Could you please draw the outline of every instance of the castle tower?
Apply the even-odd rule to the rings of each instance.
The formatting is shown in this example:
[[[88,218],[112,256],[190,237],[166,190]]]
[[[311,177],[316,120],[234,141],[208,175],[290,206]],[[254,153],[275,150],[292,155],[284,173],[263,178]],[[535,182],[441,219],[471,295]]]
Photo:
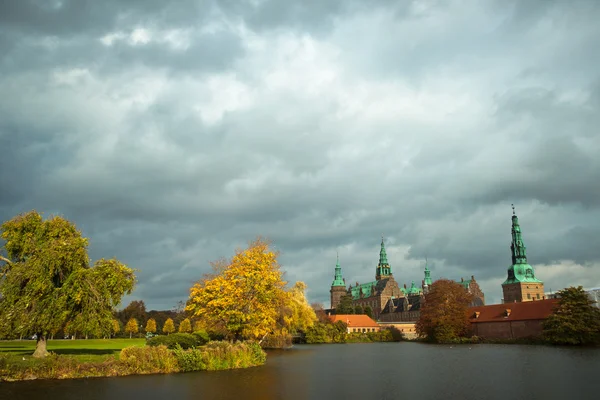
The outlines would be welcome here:
[[[340,301],[343,296],[347,293],[344,278],[343,280],[341,268],[339,261],[339,256],[338,254],[335,270],[335,274],[333,282],[331,286],[330,293],[330,300],[332,309],[336,308]]]
[[[381,280],[386,278],[390,278],[392,275],[390,266],[388,262],[384,242],[383,235],[382,237],[380,253],[379,261],[378,265],[376,269],[376,280]]]
[[[423,292],[423,293],[427,293],[432,284],[431,276],[430,273],[431,273],[427,265],[427,258],[426,261],[424,273],[424,278],[422,286]]]
[[[544,294],[544,286],[542,281],[536,278],[533,267],[527,263],[526,248],[524,244],[521,230],[517,215],[516,217],[514,206],[512,206],[513,211],[512,220],[512,228],[511,230],[512,240],[511,244],[512,264],[508,269],[507,279],[502,284],[504,303],[531,301],[543,299]]]

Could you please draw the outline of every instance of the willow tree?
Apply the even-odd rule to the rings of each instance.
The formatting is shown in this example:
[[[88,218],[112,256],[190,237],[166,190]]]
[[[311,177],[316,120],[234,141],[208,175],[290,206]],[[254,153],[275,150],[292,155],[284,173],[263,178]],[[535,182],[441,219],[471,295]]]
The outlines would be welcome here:
[[[135,284],[134,271],[115,259],[100,259],[91,266],[87,251],[88,242],[74,224],[58,215],[45,220],[35,210],[18,216],[0,225],[1,236],[5,243],[2,249],[0,272],[0,333],[15,333],[19,335],[37,334],[37,344],[33,357],[43,357],[48,354],[46,346],[48,334],[68,325],[70,330],[98,336],[110,334],[112,327],[113,309],[118,306],[123,295],[131,293]]]
[[[214,263],[215,274],[208,276],[194,284],[190,290],[190,297],[187,303],[186,310],[191,311],[193,316],[201,319],[206,322],[208,326],[222,328],[234,339],[261,339],[276,328],[285,285],[277,260],[277,253],[271,249],[269,243],[261,239],[257,239],[249,245],[247,249],[237,250],[232,260]]]

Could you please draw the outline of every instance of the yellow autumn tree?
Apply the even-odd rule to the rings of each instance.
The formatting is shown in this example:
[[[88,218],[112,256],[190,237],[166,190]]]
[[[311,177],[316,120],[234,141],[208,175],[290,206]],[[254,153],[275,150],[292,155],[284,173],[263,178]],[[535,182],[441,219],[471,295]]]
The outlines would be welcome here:
[[[125,328],[125,332],[130,334],[130,338],[131,338],[133,333],[138,333],[139,329],[137,320],[134,318],[130,318],[127,323]]]
[[[210,326],[222,327],[233,339],[257,339],[262,338],[276,328],[281,301],[284,297],[282,293],[285,283],[282,279],[282,275],[277,259],[278,254],[270,248],[270,244],[264,240],[259,238],[249,244],[248,248],[241,250],[237,250],[233,258],[229,261],[213,263],[215,274],[208,276],[194,284],[190,290],[190,297],[185,308]]]
[[[304,331],[313,326],[317,319],[315,312],[308,302],[305,296],[306,283],[299,281],[289,290],[284,292],[284,298],[282,303],[282,307],[280,311],[280,325],[282,330],[293,334],[300,331]]]
[[[112,328],[112,334],[115,335],[121,330],[121,326],[120,322],[116,319],[113,319],[112,321],[112,325],[111,330]]]
[[[145,331],[151,333],[155,333],[157,330],[156,322],[155,319],[151,318],[149,318],[146,324]]]
[[[165,322],[162,331],[168,335],[171,333],[175,332],[175,326],[173,320],[170,318],[168,318]]]
[[[196,332],[202,331],[206,330],[206,326],[204,322],[200,320],[196,320],[193,324],[193,331]]]
[[[191,321],[187,318],[186,318],[180,323],[178,331],[180,333],[191,333],[192,331]]]

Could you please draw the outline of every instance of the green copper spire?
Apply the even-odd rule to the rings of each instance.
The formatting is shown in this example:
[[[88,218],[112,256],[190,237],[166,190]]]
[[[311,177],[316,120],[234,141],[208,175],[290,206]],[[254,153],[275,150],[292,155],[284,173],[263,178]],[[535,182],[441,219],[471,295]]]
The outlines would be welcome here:
[[[387,258],[383,236],[382,235],[381,247],[378,265],[376,269],[376,280],[379,280],[383,278],[387,278],[392,275],[391,270]]]
[[[511,245],[512,261],[513,264],[527,264],[526,246],[524,245],[520,226],[519,225],[518,217],[516,215],[514,205],[511,205],[513,210],[512,221],[512,227],[511,231],[512,239]]]
[[[427,263],[427,259],[426,257],[426,262],[425,269],[424,273],[425,277],[424,281],[425,285],[430,286],[432,285],[431,277],[430,275],[430,271],[428,268]]]
[[[536,278],[533,267],[527,263],[526,247],[524,244],[522,234],[517,215],[516,216],[514,205],[511,205],[513,210],[511,234],[512,238],[510,249],[511,249],[512,264],[508,269],[508,274],[507,279],[503,284],[522,282],[542,283],[542,281]]]
[[[337,260],[335,269],[335,273],[334,280],[332,284],[332,286],[341,286],[345,287],[345,283],[343,279],[342,274],[341,267],[339,261],[339,253],[337,256]]]
[[[381,247],[379,261],[379,265],[389,265],[388,263],[387,256],[385,248],[383,236],[382,235]]]

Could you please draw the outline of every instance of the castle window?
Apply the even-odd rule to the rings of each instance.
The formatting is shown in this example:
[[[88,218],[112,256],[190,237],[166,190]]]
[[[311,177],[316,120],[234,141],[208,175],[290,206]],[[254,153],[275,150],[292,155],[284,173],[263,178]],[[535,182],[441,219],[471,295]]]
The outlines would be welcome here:
[[[537,294],[537,299],[540,299],[540,294]]]
[[[528,300],[529,299],[531,299],[531,295],[529,292],[527,295]]]

